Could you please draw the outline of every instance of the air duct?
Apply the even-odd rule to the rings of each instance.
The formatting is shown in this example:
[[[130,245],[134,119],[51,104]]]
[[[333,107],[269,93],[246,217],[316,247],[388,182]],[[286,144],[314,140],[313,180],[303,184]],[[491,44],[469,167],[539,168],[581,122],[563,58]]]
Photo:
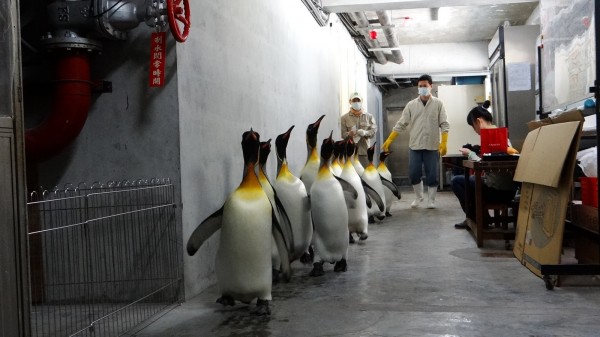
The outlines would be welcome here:
[[[369,22],[366,16],[363,12],[355,12],[351,14],[353,19],[357,24],[359,28],[366,28],[369,26]],[[369,34],[368,29],[360,29],[361,32],[365,38],[365,42],[369,48],[382,48],[377,40],[371,40]],[[377,60],[378,63],[383,64],[387,64],[387,59],[385,55],[382,51],[372,51],[373,54]]]
[[[397,38],[396,33],[392,26],[391,18],[388,11],[376,11],[376,14],[379,20],[380,24],[384,27],[383,30],[385,35],[388,42],[388,46],[392,48],[399,48],[399,43]],[[400,51],[401,50],[391,50],[392,56],[390,60],[395,63],[399,64],[403,63],[404,60]]]

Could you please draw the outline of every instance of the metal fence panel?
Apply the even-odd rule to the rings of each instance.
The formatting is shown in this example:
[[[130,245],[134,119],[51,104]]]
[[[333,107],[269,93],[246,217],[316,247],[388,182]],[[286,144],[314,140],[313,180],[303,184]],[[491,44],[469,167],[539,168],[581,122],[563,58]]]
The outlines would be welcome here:
[[[174,192],[174,186],[167,180],[138,181],[101,184],[96,183],[89,188],[84,183],[76,187],[69,185],[64,189],[31,193],[31,199],[28,204],[31,284],[31,323],[33,336],[117,336],[129,330],[173,304],[181,301],[182,285],[180,246],[177,239]]]

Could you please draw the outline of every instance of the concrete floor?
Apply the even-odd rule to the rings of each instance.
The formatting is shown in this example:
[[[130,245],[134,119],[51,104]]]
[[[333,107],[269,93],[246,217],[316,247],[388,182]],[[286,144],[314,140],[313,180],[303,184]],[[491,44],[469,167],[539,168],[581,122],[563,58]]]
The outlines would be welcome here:
[[[409,204],[415,195],[405,190],[402,200],[395,202],[392,208],[392,217],[369,227],[369,240],[350,246],[347,273],[333,273],[333,265],[325,265],[325,276],[314,278],[308,276],[311,267],[294,264],[294,275],[290,283],[274,285],[271,317],[258,317],[251,314],[254,307],[241,304],[226,308],[214,302],[220,295],[215,285],[199,295],[139,328],[131,336],[352,336],[600,336],[600,287],[578,286],[562,286],[548,292],[541,280],[520,264],[504,246],[504,241],[486,241],[483,249],[478,249],[471,235],[465,230],[454,229],[453,224],[464,219],[459,204],[451,192],[438,193],[438,209],[410,209]],[[586,277],[585,281],[598,284],[598,280]]]

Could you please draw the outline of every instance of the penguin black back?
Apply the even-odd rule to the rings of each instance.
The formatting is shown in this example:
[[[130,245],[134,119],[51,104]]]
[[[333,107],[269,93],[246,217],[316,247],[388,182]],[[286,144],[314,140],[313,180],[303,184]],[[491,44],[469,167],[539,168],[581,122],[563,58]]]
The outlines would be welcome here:
[[[327,165],[328,161],[330,160],[333,153],[334,147],[334,143],[332,139],[332,135],[333,131],[331,131],[331,133],[329,137],[323,140],[323,142],[321,148],[321,155],[324,160],[322,164],[320,165]]]
[[[352,139],[350,138],[349,137],[346,141],[346,145],[345,152],[344,154],[346,158],[349,158],[354,154],[355,150],[355,145]]]
[[[264,142],[260,142],[259,160],[259,164],[261,168],[264,168],[271,150],[271,139],[268,140]]]
[[[367,150],[367,157],[369,161],[370,162],[372,163],[373,161],[375,149],[376,142],[374,142],[374,144],[370,147]]]
[[[317,144],[317,135],[320,124],[325,115],[323,115],[317,119],[318,120],[313,123],[308,125],[306,132],[306,140],[309,146],[313,147],[311,148],[316,148]]]
[[[338,158],[343,154],[345,143],[343,140],[339,140],[341,141],[336,141],[334,144],[334,148],[333,153],[334,157]]]
[[[387,158],[391,153],[391,151],[381,151],[379,157],[379,162],[381,163],[385,162],[385,161]]]
[[[247,165],[252,163],[253,164],[257,163],[259,155],[260,141],[260,136],[256,131],[255,133],[252,129],[243,133],[242,137],[242,141],[241,143],[243,152],[244,164]]]
[[[276,152],[278,159],[282,161],[286,159],[286,151],[289,139],[290,139],[291,133],[291,132],[295,126],[293,124],[286,132],[281,134],[277,136],[276,141],[275,139]]]

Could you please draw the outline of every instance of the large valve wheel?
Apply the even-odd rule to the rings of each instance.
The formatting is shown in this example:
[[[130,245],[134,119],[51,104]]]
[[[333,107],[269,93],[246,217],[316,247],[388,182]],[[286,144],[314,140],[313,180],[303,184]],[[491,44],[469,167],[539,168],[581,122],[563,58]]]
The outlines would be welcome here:
[[[190,28],[190,17],[189,0],[167,0],[167,11],[169,23],[173,37],[179,42],[185,42],[188,36]]]

